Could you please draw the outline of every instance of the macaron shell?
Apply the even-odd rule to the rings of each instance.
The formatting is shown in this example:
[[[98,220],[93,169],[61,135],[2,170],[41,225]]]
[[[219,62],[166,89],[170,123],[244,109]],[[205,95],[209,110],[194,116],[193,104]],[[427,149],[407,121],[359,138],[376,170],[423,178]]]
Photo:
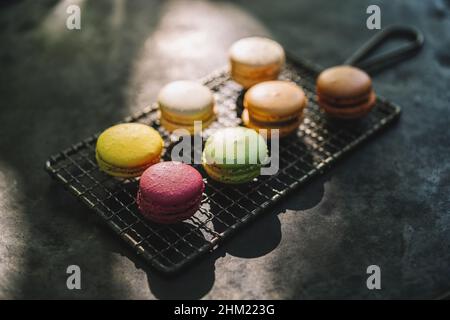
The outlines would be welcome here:
[[[281,45],[270,39],[262,37],[247,37],[249,38],[244,38],[237,41],[231,46],[229,53],[230,60],[238,62],[246,65],[257,66],[283,63],[285,59],[284,51]]]
[[[279,137],[282,138],[290,135],[298,130],[298,128],[303,120],[303,115],[298,116],[295,122],[290,123],[286,125],[280,126],[270,126],[270,122],[265,125],[261,125],[260,123],[256,123],[250,119],[247,108],[243,110],[242,116],[242,120],[245,126],[254,130],[262,134],[262,130],[265,130],[267,139],[270,140],[272,136],[272,130],[277,129],[279,133]]]
[[[155,205],[168,206],[175,206],[179,204],[183,205],[202,194],[204,186],[202,177],[198,171],[189,165],[178,162],[161,162],[147,169],[141,177],[140,182],[140,191],[145,199],[150,199]]]
[[[366,94],[369,94],[372,89],[372,84],[370,76],[362,70],[351,66],[343,65],[329,68],[320,73],[316,82],[316,89],[319,96],[323,95],[331,99],[344,99],[360,97]]]
[[[249,111],[278,118],[288,117],[300,113],[304,107],[306,102],[306,97],[304,91],[297,85],[293,82],[287,81],[266,81],[255,85],[247,91],[244,97],[244,105]]]
[[[205,144],[203,155],[205,162],[223,167],[230,167],[239,166],[243,164],[253,164],[249,162],[255,161],[260,164],[266,162],[268,152],[267,145],[263,137],[253,130],[242,127],[237,127],[233,128],[226,128],[216,131],[213,135],[209,137]]]
[[[198,210],[200,203],[195,205],[192,208],[186,209],[182,213],[170,215],[166,215],[158,213],[154,214],[146,211],[142,211],[142,213],[146,219],[147,219],[156,223],[163,224],[172,224],[180,222],[188,219],[194,215]]]
[[[159,159],[163,148],[163,140],[156,130],[146,125],[137,123],[126,123],[113,126],[104,131],[98,138],[96,146],[96,152],[99,158],[112,167],[125,168],[131,168],[142,167],[160,160]]]
[[[202,84],[192,81],[175,81],[168,84],[164,87],[161,90],[158,97],[159,108],[169,114],[180,115],[197,118],[201,118],[203,114],[210,113],[214,105],[214,98],[210,89]]]

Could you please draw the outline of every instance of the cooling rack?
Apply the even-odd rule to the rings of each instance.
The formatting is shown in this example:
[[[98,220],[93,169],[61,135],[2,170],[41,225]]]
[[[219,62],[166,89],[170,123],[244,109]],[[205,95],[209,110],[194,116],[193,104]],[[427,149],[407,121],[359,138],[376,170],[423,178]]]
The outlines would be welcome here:
[[[161,225],[145,220],[139,212],[135,201],[138,185],[138,179],[119,180],[105,174],[99,170],[95,160],[95,146],[98,133],[50,157],[46,164],[46,171],[83,203],[94,211],[107,226],[153,267],[165,273],[172,273],[179,270],[203,254],[215,250],[220,242],[229,237],[280,200],[313,177],[319,175],[329,168],[338,160],[390,124],[401,114],[399,107],[379,97],[373,110],[368,116],[358,121],[347,122],[332,120],[321,111],[316,103],[314,82],[320,68],[310,63],[289,58],[280,78],[294,81],[303,87],[309,99],[309,105],[305,112],[305,118],[295,135],[280,140],[279,155],[271,155],[272,159],[279,161],[279,170],[275,175],[261,176],[250,183],[236,186],[224,185],[210,180],[200,165],[194,165],[203,175],[206,186],[201,207],[193,217],[183,222],[172,225]],[[222,69],[204,78],[202,82],[213,90],[217,104],[218,120],[204,134],[204,139],[214,130],[221,127],[239,125],[243,93],[241,87],[231,80],[227,69]],[[165,142],[165,152],[162,159],[170,160],[170,151],[179,139],[165,131],[159,124],[157,106],[153,105],[136,115],[126,118],[123,122],[139,122],[151,125],[161,133]],[[193,149],[191,157],[202,150]]]

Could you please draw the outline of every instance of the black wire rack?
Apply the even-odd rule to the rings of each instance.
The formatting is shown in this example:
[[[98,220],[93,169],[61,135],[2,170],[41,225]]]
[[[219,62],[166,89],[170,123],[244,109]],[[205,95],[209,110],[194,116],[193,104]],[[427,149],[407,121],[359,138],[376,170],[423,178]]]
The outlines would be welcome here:
[[[46,163],[46,171],[87,206],[95,211],[102,220],[134,250],[156,269],[165,273],[171,273],[179,270],[198,257],[217,248],[218,244],[310,179],[322,173],[340,158],[398,118],[400,111],[399,107],[379,97],[372,112],[362,120],[349,122],[337,121],[329,118],[320,110],[316,103],[314,84],[319,68],[307,62],[290,59],[279,78],[293,80],[303,87],[309,99],[309,104],[305,112],[305,118],[297,133],[280,141],[278,160],[279,164],[279,171],[273,175],[262,176],[247,184],[235,186],[224,185],[213,181],[206,175],[200,165],[193,165],[202,173],[206,186],[201,207],[193,217],[183,222],[171,225],[161,225],[148,221],[140,214],[135,201],[138,185],[138,179],[119,180],[109,176],[99,170],[95,160],[95,146],[98,134],[92,136],[51,157]],[[227,70],[223,69],[216,72],[203,79],[203,83],[213,90],[217,102],[218,121],[205,131],[204,138],[219,127],[239,125],[243,93],[241,87],[232,81]],[[124,119],[124,122],[139,122],[151,125],[159,131],[165,141],[165,152],[162,159],[170,160],[170,151],[178,138],[171,135],[159,125],[157,107],[154,105],[143,110],[140,114]],[[202,150],[194,150],[191,157],[197,152]]]

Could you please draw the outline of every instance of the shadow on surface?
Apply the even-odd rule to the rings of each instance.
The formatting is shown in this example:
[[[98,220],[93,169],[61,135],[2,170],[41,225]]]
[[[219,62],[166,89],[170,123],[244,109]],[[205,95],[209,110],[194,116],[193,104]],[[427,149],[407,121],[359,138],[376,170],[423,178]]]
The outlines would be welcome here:
[[[194,261],[192,265],[187,266],[175,274],[163,274],[157,271],[128,247],[121,242],[117,241],[117,245],[112,250],[127,258],[133,262],[135,267],[143,271],[147,278],[149,289],[156,298],[163,299],[200,299],[208,293],[214,285],[215,279],[215,261],[226,254],[220,249],[215,251],[210,254],[207,254],[200,259]]]
[[[0,24],[9,25],[0,36],[1,41],[0,56],[2,67],[0,92],[4,106],[0,110],[2,133],[0,140],[0,160],[14,180],[8,183],[17,183],[20,193],[13,196],[20,203],[7,212],[18,226],[11,238],[4,240],[14,245],[15,262],[10,268],[7,263],[1,267],[16,275],[6,297],[35,299],[46,298],[125,298],[121,285],[128,285],[113,281],[113,263],[102,229],[85,221],[94,221],[93,214],[51,180],[43,169],[43,164],[49,155],[119,120],[127,113],[125,91],[117,89],[128,86],[129,70],[144,41],[151,33],[157,20],[160,1],[97,1],[84,1],[82,12],[82,32],[68,31],[64,24],[55,26],[61,29],[61,38],[51,38],[42,26],[54,10],[57,1],[23,1],[5,6],[0,14]],[[80,265],[82,272],[82,290],[69,291],[66,287],[66,268],[72,264]],[[120,23],[116,29],[112,23]],[[9,24],[15,20],[20,24]],[[9,190],[0,190],[4,194]]]

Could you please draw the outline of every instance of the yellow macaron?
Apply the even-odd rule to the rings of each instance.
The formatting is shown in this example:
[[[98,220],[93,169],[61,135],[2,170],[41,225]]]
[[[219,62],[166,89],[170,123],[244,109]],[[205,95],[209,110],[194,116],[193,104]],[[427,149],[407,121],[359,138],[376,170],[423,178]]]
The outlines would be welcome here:
[[[150,166],[160,161],[161,154],[163,149],[164,143],[161,137],[157,131],[151,127],[140,123],[125,123],[112,126],[101,133],[97,141],[96,148],[96,158],[100,169],[110,175],[118,177],[127,178],[139,176]]]
[[[289,81],[267,81],[258,84],[250,88],[244,95],[244,110],[242,117],[244,124],[248,127],[258,131],[267,130],[268,137],[270,140],[271,130],[278,129],[280,137],[286,136],[296,131],[303,118],[303,111],[307,104],[307,99],[303,89],[293,82]]]
[[[213,94],[209,88],[195,81],[175,81],[168,84],[162,88],[158,96],[158,103],[161,114],[161,123],[168,131],[172,132],[178,129],[186,129],[190,134],[194,134],[194,122],[201,122],[201,129],[209,126],[215,119],[214,104],[215,106]]]

